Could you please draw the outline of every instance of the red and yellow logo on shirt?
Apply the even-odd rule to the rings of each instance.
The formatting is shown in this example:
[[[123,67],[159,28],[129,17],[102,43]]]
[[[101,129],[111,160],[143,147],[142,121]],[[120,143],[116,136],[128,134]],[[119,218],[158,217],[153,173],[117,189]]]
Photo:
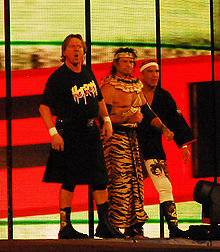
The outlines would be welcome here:
[[[89,96],[93,96],[93,97],[97,96],[98,92],[97,94],[97,88],[94,81],[92,80],[91,82],[87,84],[83,84],[83,86],[79,88],[78,89],[76,85],[72,87],[72,94],[74,98],[74,100],[78,103],[81,98],[84,98],[85,104],[87,104],[87,102],[86,98],[89,94]]]

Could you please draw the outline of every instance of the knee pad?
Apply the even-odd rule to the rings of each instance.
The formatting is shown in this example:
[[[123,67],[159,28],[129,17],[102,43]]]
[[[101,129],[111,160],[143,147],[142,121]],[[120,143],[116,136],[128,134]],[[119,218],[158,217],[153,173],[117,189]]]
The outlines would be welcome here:
[[[172,186],[169,180],[167,179],[168,180],[164,180],[162,184],[160,186],[159,190],[158,190],[160,202],[161,203],[165,201],[171,201],[175,200],[173,198],[172,190]]]

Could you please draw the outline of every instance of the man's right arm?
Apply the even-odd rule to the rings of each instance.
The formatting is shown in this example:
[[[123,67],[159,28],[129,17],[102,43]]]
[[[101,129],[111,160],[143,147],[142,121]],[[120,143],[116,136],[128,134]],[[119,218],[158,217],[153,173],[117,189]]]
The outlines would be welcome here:
[[[161,121],[159,118],[160,117],[156,117],[154,118],[153,118],[150,124],[152,126],[159,130],[163,135],[167,141],[169,141],[173,139],[174,137],[174,133],[167,128]]]
[[[142,105],[141,110],[144,116],[145,120],[147,120],[151,126],[152,126],[161,132],[167,141],[168,141],[172,140],[174,136],[173,132],[168,129],[162,122],[160,119],[150,107],[147,102],[146,104]]]
[[[50,109],[48,106],[41,104],[39,110],[39,111],[44,122],[48,130],[51,137],[51,142],[52,148],[58,151],[63,151],[64,149],[64,143],[63,139],[58,133],[55,127],[53,120],[52,114]]]

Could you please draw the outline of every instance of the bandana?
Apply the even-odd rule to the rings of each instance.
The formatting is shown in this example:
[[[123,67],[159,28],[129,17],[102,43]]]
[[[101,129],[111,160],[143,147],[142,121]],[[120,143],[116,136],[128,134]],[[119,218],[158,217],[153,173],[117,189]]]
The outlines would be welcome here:
[[[121,52],[117,53],[114,57],[114,59],[117,59],[122,57],[129,58],[133,58],[134,59],[135,58],[133,54],[128,52]]]
[[[159,65],[155,62],[150,62],[144,65],[140,68],[140,72],[141,72],[147,68],[151,66],[158,66],[159,68]]]

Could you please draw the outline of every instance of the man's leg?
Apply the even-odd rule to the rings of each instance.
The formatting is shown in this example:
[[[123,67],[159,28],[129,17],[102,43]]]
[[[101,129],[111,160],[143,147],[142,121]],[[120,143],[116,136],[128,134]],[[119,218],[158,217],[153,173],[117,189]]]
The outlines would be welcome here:
[[[73,195],[73,191],[67,191],[65,188],[64,190],[61,186],[59,198],[60,200],[60,208],[62,208],[71,207]]]
[[[108,192],[106,186],[107,185],[101,185],[99,186],[93,186],[93,197],[96,203],[99,221],[96,231],[96,232],[95,236],[103,238],[125,238],[125,235],[123,234],[119,231],[115,229],[114,228],[111,224],[109,220],[108,211],[109,206],[108,201]]]
[[[72,227],[70,215],[71,215],[71,206],[74,188],[75,188],[75,185],[73,186],[62,185],[62,186],[60,190],[60,227],[59,236],[58,234],[59,239],[85,239],[89,238],[88,235],[81,233],[80,233],[77,231]]]
[[[168,171],[166,162],[163,160],[154,159],[150,159],[146,161],[145,160],[145,164],[149,175],[155,187],[159,194],[159,198],[161,207],[162,207],[165,218],[168,225],[169,230],[170,234],[170,238],[180,237],[187,238],[188,236],[188,231],[182,231],[182,230],[178,228],[178,222],[176,210],[176,205],[175,205],[173,196],[172,191],[172,186],[168,177]]]
[[[93,197],[96,203],[96,205],[100,205],[106,203],[104,202],[108,202],[108,194],[107,187],[106,189],[98,190],[93,191]]]
[[[150,159],[146,161],[145,160],[145,164],[147,169],[148,174],[150,177],[155,187],[159,194],[159,198],[160,202],[161,203],[165,201],[173,201],[172,186],[168,177],[168,172],[166,162],[163,160],[154,159]]]

